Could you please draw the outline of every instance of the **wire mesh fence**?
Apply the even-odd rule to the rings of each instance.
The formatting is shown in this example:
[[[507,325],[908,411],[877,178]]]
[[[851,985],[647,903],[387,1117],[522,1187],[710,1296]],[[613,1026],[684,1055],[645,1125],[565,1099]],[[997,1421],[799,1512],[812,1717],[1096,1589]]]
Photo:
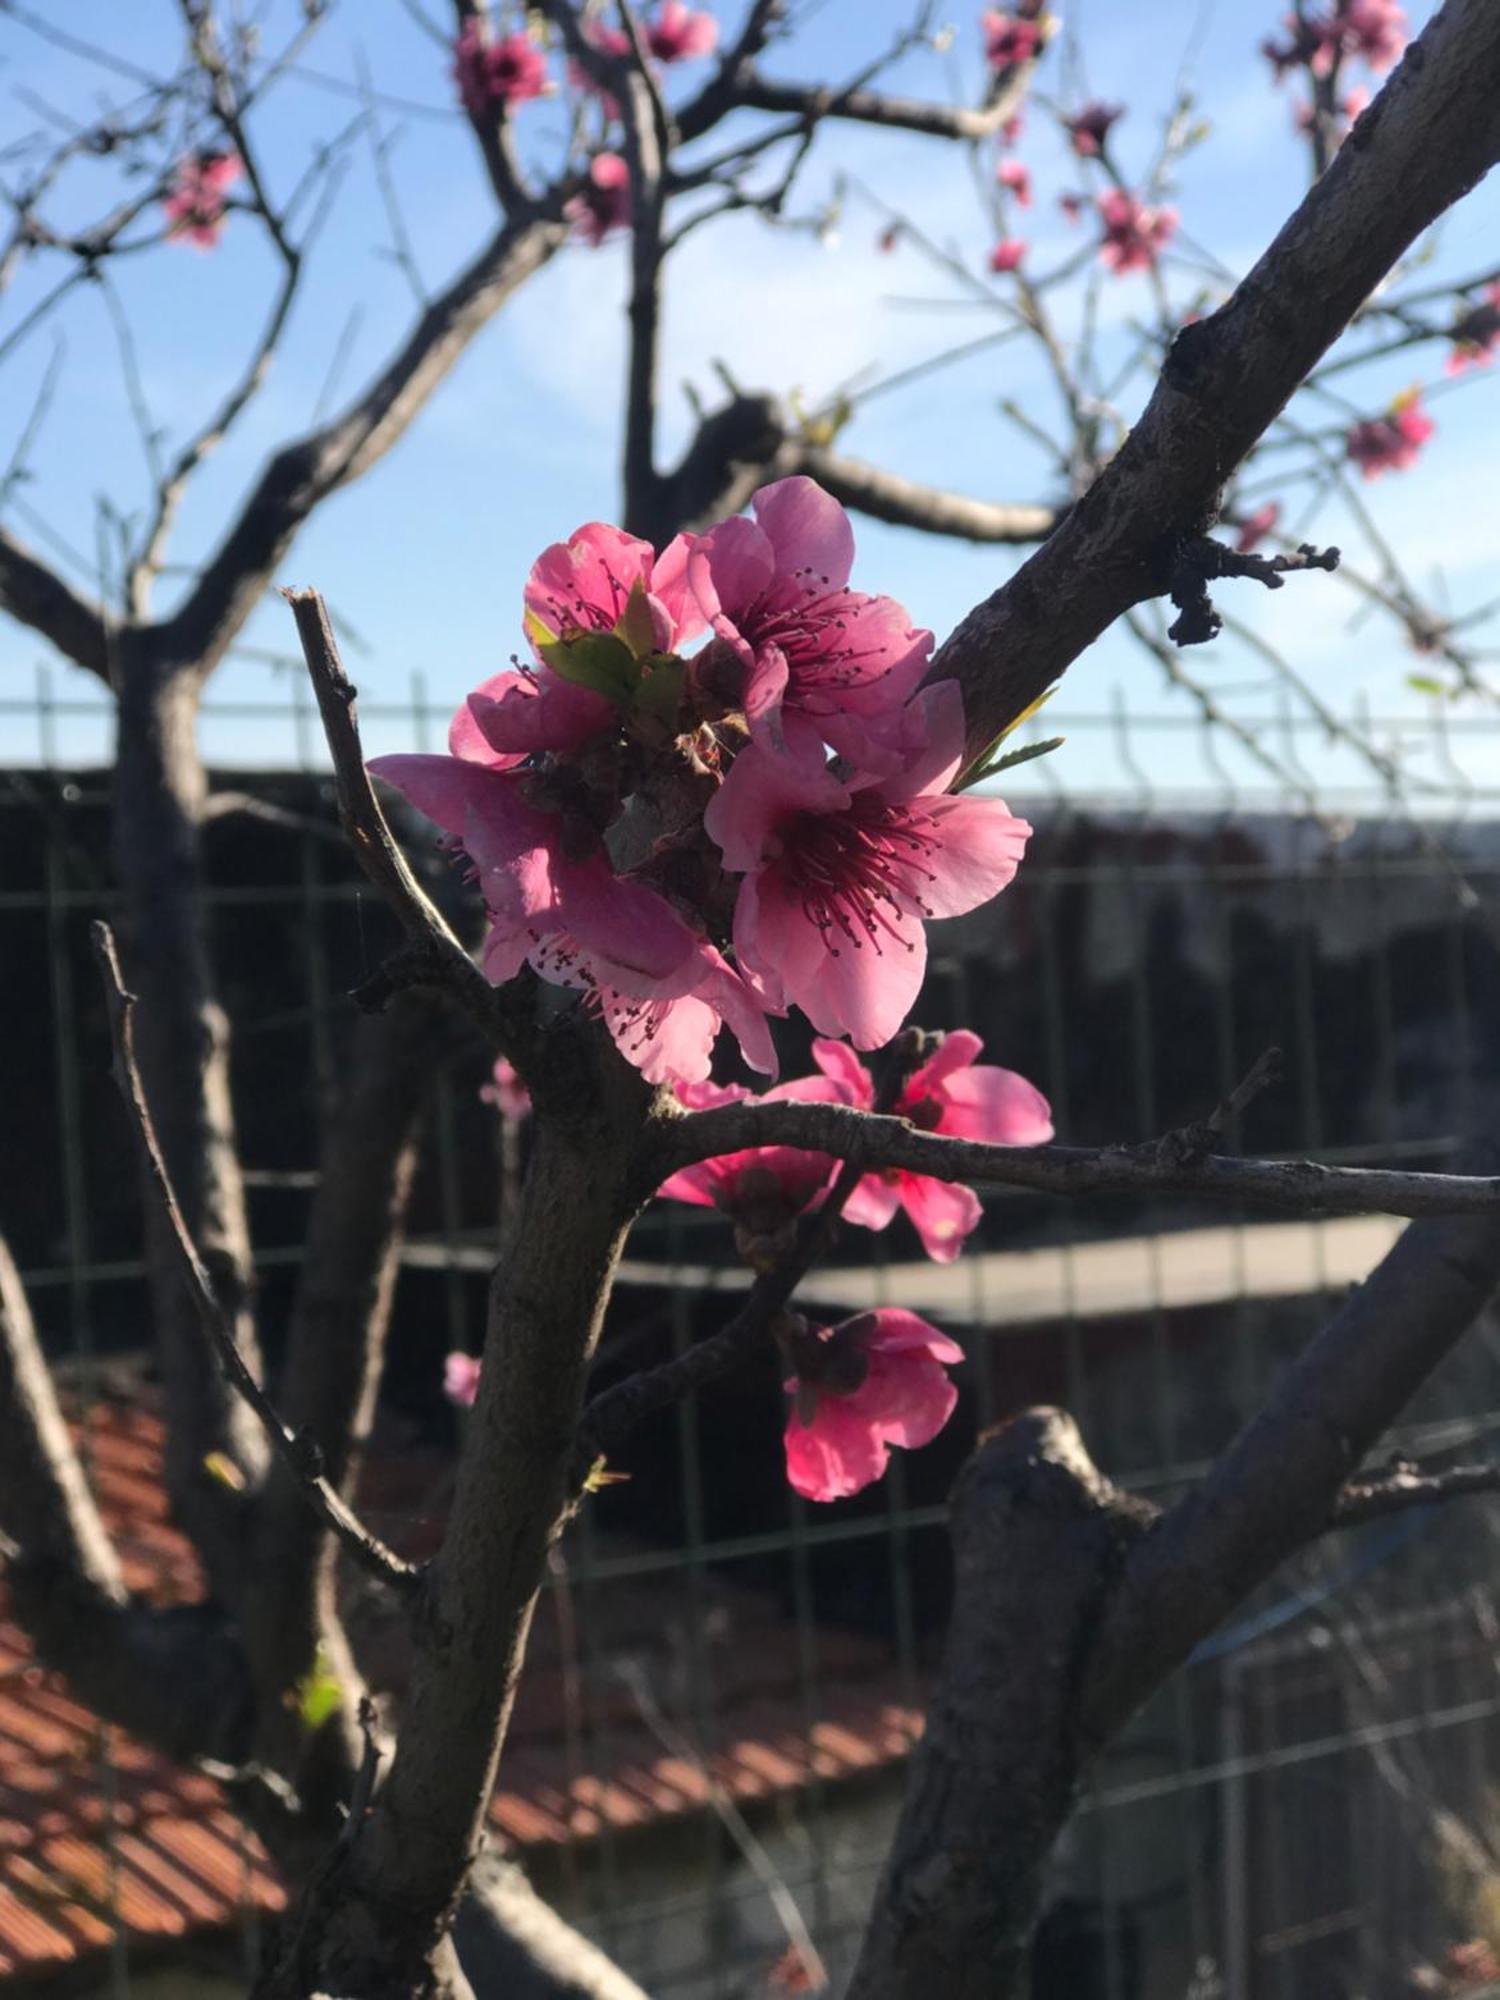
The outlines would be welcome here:
[[[1074,1206],[996,1194],[962,1260],[934,1266],[910,1234],[849,1232],[807,1293],[816,1308],[905,1303],[952,1331],[967,1351],[960,1412],[942,1438],[856,1501],[809,1509],[786,1490],[780,1464],[781,1389],[770,1358],[650,1423],[557,1555],[541,1610],[493,1823],[542,1888],[656,1994],[699,2000],[846,1980],[892,1821],[947,1603],[944,1494],[979,1429],[1036,1400],[1066,1404],[1110,1475],[1152,1498],[1180,1492],[1256,1403],[1273,1371],[1395,1236],[1380,1218],[1305,1223],[1141,1199]],[[1145,716],[1120,707],[1044,721],[1070,751],[1018,769],[1007,794],[1038,826],[1023,876],[991,910],[935,929],[921,1023],[972,1028],[1051,1097],[1060,1136],[1083,1143],[1146,1138],[1204,1115],[1269,1044],[1287,1051],[1286,1083],[1229,1136],[1260,1151],[1441,1167],[1493,1122],[1500,971],[1500,724],[1445,715],[1351,721],[1357,751],[1311,720],[1269,711],[1261,735],[1281,775],[1188,712]],[[1032,1972],[1035,2000],[1301,2000],[1471,1990],[1500,1948],[1500,1676],[1492,1503],[1366,1527],[1311,1551],[1211,1642],[1102,1760],[1057,1858]],[[1,702],[9,768],[0,772],[0,1085],[5,1229],[78,1414],[89,1464],[143,1579],[193,1588],[162,1519],[137,1218],[85,939],[89,918],[109,909],[107,713],[41,678],[34,698]],[[203,739],[219,773],[204,842],[214,949],[235,1034],[234,1082],[272,1364],[351,1023],[346,990],[379,961],[388,933],[336,836],[310,703],[210,704]],[[209,1781],[163,1770],[65,1700],[9,1624],[0,1637],[0,1970],[94,1967],[98,1990],[141,2000],[164,1949],[179,1993],[245,1962],[277,1893],[250,1836]],[[457,1421],[440,1396],[442,1355],[478,1345],[503,1174],[478,1056],[438,1077],[365,1501],[384,1533],[430,1538],[441,1523]],[[637,1225],[600,1352],[603,1379],[679,1350],[720,1323],[741,1286],[715,1218],[659,1203]],[[1409,1411],[1393,1450],[1483,1455],[1500,1425],[1500,1344],[1487,1321]],[[415,684],[407,701],[365,704],[371,747],[439,745],[448,716]]]

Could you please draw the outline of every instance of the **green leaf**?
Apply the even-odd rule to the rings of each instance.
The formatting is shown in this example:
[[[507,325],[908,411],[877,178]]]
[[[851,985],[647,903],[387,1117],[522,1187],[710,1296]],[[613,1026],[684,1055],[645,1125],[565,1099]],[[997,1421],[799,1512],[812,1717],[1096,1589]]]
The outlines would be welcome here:
[[[639,671],[635,657],[627,644],[613,634],[580,633],[567,638],[552,639],[537,646],[543,660],[560,678],[592,689],[623,705],[631,700],[639,680]]]
[[[951,789],[955,792],[964,790],[1005,766],[1005,762],[1023,761],[1018,758],[996,761],[996,751],[1019,727],[1038,713],[1057,690],[1053,685],[1009,721],[974,760],[964,769]],[[1055,739],[1029,754],[1036,755],[1056,747],[1064,739]]]
[[[1447,685],[1433,676],[1419,673],[1411,673],[1406,676],[1406,683],[1409,688],[1418,693],[1440,698],[1446,698],[1449,692]]]
[[[626,609],[614,628],[614,635],[624,643],[635,658],[641,659],[655,650],[655,636],[654,623],[643,582],[638,578],[631,588]]]
[[[293,1700],[299,1717],[308,1733],[316,1732],[341,1708],[343,1697],[340,1682],[332,1670],[325,1648],[319,1644],[312,1668],[294,1685]]]
[[[629,1482],[630,1474],[608,1471],[605,1457],[601,1455],[594,1460],[584,1481],[584,1491],[591,1493],[596,1493],[611,1485]]]
[[[672,735],[677,733],[683,693],[684,673],[683,662],[674,656],[658,655],[646,663],[645,672],[635,691],[634,706],[636,712],[651,719]]]
[[[989,755],[979,760],[962,777],[955,791],[965,790],[1006,770],[1051,753],[1062,746],[1066,739],[1062,736],[1018,747],[1013,751],[996,756]]]

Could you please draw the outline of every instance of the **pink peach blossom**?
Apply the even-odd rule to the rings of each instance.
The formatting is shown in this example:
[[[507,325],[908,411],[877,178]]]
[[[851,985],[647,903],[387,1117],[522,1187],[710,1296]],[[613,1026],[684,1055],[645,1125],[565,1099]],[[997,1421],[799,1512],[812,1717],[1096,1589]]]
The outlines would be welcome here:
[[[1007,238],[997,243],[990,253],[989,268],[995,274],[1008,274],[1018,269],[1024,258],[1028,246],[1023,239]]]
[[[1031,174],[1029,170],[1020,160],[1008,159],[1001,162],[997,170],[997,182],[1011,193],[1021,208],[1031,207],[1033,199]]]
[[[584,186],[564,205],[564,212],[580,240],[596,248],[615,230],[629,226],[633,211],[629,170],[624,158],[612,153],[602,152],[592,157]]]
[[[1408,37],[1408,21],[1402,7],[1393,0],[1340,0],[1332,24],[1345,53],[1361,57],[1376,73],[1391,68],[1403,53]]]
[[[1017,18],[998,10],[990,10],[983,14],[981,21],[987,61],[997,70],[1019,65],[1030,60],[1037,54],[1042,42],[1042,29],[1033,19]]]
[[[682,0],[663,0],[658,13],[646,28],[646,40],[652,54],[665,64],[706,56],[718,45],[719,25],[712,13],[690,9]]]
[[[806,1500],[830,1501],[851,1496],[877,1481],[887,1469],[891,1447],[918,1448],[936,1436],[956,1408],[957,1392],[945,1371],[964,1358],[957,1344],[912,1312],[886,1307],[856,1316],[832,1328],[808,1329],[788,1343],[795,1373],[786,1386],[795,1399],[784,1436],[789,1484]]]
[[[171,191],[162,203],[171,239],[191,242],[195,247],[206,250],[215,247],[223,233],[227,211],[227,192],[242,176],[243,165],[237,154],[206,152],[186,156],[177,167]]]
[[[1273,499],[1240,520],[1236,551],[1243,554],[1253,553],[1268,534],[1274,531],[1281,517],[1281,504]]]
[[[1454,344],[1445,366],[1445,373],[1456,376],[1471,367],[1490,365],[1500,342],[1500,281],[1486,287],[1483,303],[1467,307],[1453,325],[1450,336]]]
[[[1374,479],[1389,470],[1408,470],[1417,462],[1422,448],[1435,433],[1436,425],[1421,405],[1419,389],[1398,397],[1384,416],[1355,423],[1346,434],[1346,450],[1349,460],[1359,467],[1365,479]]]
[[[643,592],[652,618],[654,648],[662,652],[676,651],[703,631],[705,621],[688,583],[688,561],[694,538],[679,534],[658,556],[649,543],[607,523],[589,522],[575,531],[566,542],[551,544],[531,566],[523,598],[530,618],[554,638],[616,630],[638,585]]]
[[[480,1089],[480,1100],[496,1105],[502,1120],[518,1126],[529,1116],[532,1108],[530,1094],[514,1065],[502,1055],[494,1065],[491,1082]]]
[[[959,686],[950,680],[925,689],[904,712],[907,746],[894,771],[837,773],[801,731],[780,752],[753,741],[739,753],[705,813],[705,829],[720,848],[725,869],[743,875],[734,913],[734,943],[739,967],[761,985],[772,1005],[795,1001],[824,1035],[848,1034],[862,1050],[882,1046],[898,1031],[921,985],[926,959],[925,918],[962,914],[988,900],[1011,882],[1031,831],[997,799],[947,795],[963,758],[963,713]]]
[[[1102,153],[1112,127],[1124,114],[1124,107],[1092,99],[1076,114],[1063,121],[1073,152],[1080,158],[1094,158]]]
[[[854,534],[844,509],[808,477],[795,476],[759,489],[752,501],[755,521],[736,516],[698,538],[688,553],[687,573],[693,593],[717,640],[693,664],[701,680],[723,680],[732,690],[730,705],[742,707],[754,737],[778,743],[787,718],[800,717],[841,753],[866,761],[876,756],[875,743],[925,671],[933,635],[913,627],[904,609],[892,599],[853,592],[847,582],[854,556]]]
[[[480,1358],[460,1351],[452,1351],[445,1357],[444,1376],[444,1393],[448,1400],[457,1406],[466,1409],[472,1408],[477,1397],[482,1364]]]
[[[713,1206],[737,1220],[749,1221],[758,1233],[770,1234],[774,1228],[808,1210],[826,1190],[837,1165],[829,1156],[784,1146],[752,1147],[693,1164],[671,1176],[658,1191],[661,1197],[700,1206]],[[704,1082],[678,1085],[676,1095],[691,1110],[748,1100],[752,1094],[738,1086],[720,1086]],[[758,1102],[781,1101],[826,1095],[816,1089],[809,1091],[802,1081],[769,1089]]]
[[[1099,252],[1106,266],[1118,275],[1154,267],[1165,244],[1170,241],[1178,226],[1177,211],[1167,207],[1153,208],[1143,203],[1137,196],[1123,189],[1111,188],[1098,198],[1097,207],[1105,229]]]
[[[516,32],[490,43],[472,22],[456,37],[454,74],[465,110],[476,120],[508,106],[539,97],[548,91],[545,55],[526,32]]]
[[[976,1063],[984,1044],[969,1030],[945,1034],[937,1051],[909,1077],[893,1113],[928,1131],[989,1144],[1027,1146],[1045,1143],[1054,1135],[1050,1107],[1039,1091],[1019,1074],[997,1066]],[[883,1230],[901,1208],[907,1213],[932,1260],[953,1262],[980,1217],[980,1203],[972,1188],[893,1168],[863,1177],[845,1208],[846,1219],[874,1230]],[[873,1108],[876,1093],[868,1070],[844,1043],[821,1039],[813,1043],[814,1059],[843,1102],[865,1111]]]

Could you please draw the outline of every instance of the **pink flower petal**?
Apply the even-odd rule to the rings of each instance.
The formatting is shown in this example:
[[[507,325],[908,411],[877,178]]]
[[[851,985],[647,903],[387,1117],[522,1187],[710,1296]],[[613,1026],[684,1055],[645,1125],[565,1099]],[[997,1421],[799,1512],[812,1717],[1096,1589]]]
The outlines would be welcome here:
[[[937,1361],[885,1357],[874,1353],[866,1381],[847,1401],[854,1416],[873,1423],[884,1442],[910,1449],[928,1444],[946,1424],[958,1402],[958,1390]]]
[[[971,1066],[984,1047],[981,1038],[970,1030],[962,1029],[946,1032],[936,1052],[914,1071],[907,1082],[904,1093],[904,1102],[913,1103],[936,1093],[937,1088],[957,1071]]]
[[[763,487],[754,496],[753,504],[756,520],[773,549],[776,570],[797,576],[803,588],[820,593],[846,585],[852,568],[855,544],[853,530],[844,508],[811,478],[799,474]]]
[[[1054,1130],[1050,1107],[1045,1097],[1026,1078],[995,1065],[976,1065],[948,1078],[942,1089],[943,1118],[939,1130],[957,1137],[995,1144],[1026,1146],[1045,1144],[1052,1139]]]
[[[847,1103],[861,1109],[870,1109],[874,1100],[873,1082],[867,1068],[846,1043],[826,1038],[814,1039],[811,1051],[815,1062],[825,1077],[837,1086]]]
[[[936,820],[939,844],[929,863],[932,878],[924,887],[924,902],[929,916],[944,917],[963,914],[989,900],[1014,879],[1032,830],[1029,823],[1012,815],[1001,801],[965,795],[923,800],[924,809]]]
[[[813,1425],[804,1427],[794,1410],[786,1426],[785,1441],[788,1481],[804,1499],[826,1502],[850,1496],[880,1479],[889,1463],[889,1450],[870,1427],[840,1405],[841,1399],[822,1398]]]
[[[956,1183],[946,1183],[924,1175],[902,1174],[899,1190],[901,1202],[914,1226],[929,1257],[940,1263],[954,1262],[982,1213],[980,1201],[972,1189]]]

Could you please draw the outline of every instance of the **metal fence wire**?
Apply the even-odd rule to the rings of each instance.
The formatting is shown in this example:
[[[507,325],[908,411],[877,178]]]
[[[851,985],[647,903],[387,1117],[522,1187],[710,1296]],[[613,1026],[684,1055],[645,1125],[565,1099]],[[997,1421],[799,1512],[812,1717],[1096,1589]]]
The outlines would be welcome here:
[[[784,1487],[780,1388],[770,1358],[648,1425],[557,1554],[493,1814],[497,1844],[654,1994],[700,2000],[844,1983],[890,1829],[947,1605],[943,1496],[978,1430],[1030,1401],[1065,1403],[1114,1478],[1156,1498],[1181,1490],[1259,1400],[1272,1373],[1395,1236],[1381,1218],[1303,1222],[1139,1199],[1077,1206],[997,1194],[959,1263],[930,1265],[902,1222],[880,1237],[850,1229],[808,1296],[828,1312],[886,1300],[923,1310],[964,1344],[961,1409],[943,1437],[856,1501],[811,1509]],[[1500,722],[1357,719],[1398,756],[1395,781],[1285,713],[1266,718],[1285,782],[1189,718],[1114,710],[1046,720],[1080,750],[1020,768],[1007,794],[1038,827],[1022,876],[991,909],[937,928],[919,1022],[978,1029],[989,1056],[1035,1079],[1069,1141],[1138,1140],[1203,1115],[1271,1043],[1287,1053],[1285,1084],[1251,1110],[1233,1143],[1326,1159],[1444,1166],[1494,1120],[1500,1014]],[[1310,1551],[1210,1642],[1103,1759],[1057,1856],[1032,1971],[1034,2000],[1322,2000],[1471,1990],[1500,1946],[1500,1637],[1495,1503],[1477,1500],[1374,1525]],[[138,1224],[85,931],[111,904],[105,711],[42,680],[35,698],[2,703],[9,767],[0,771],[0,1213],[138,1586],[191,1594],[191,1571],[163,1519]],[[20,1979],[58,1971],[113,1997],[228,1992],[278,1894],[248,1834],[202,1774],[174,1774],[68,1701],[8,1623],[0,1639],[0,1972]],[[203,728],[218,774],[205,843],[212,942],[233,1027],[237,1102],[271,1363],[297,1268],[322,1123],[338,1095],[351,1015],[346,993],[390,938],[339,841],[307,703],[211,704]],[[365,1498],[383,1531],[420,1538],[440,1522],[457,1423],[439,1390],[443,1354],[477,1345],[504,1174],[478,1059],[438,1079]],[[713,1330],[741,1285],[715,1216],[658,1203],[633,1235],[600,1358],[606,1377],[661,1357]],[[1427,1456],[1487,1454],[1500,1421],[1500,1340],[1487,1319],[1414,1403],[1391,1447]],[[435,747],[447,720],[416,685],[407,704],[368,704],[368,736]]]

